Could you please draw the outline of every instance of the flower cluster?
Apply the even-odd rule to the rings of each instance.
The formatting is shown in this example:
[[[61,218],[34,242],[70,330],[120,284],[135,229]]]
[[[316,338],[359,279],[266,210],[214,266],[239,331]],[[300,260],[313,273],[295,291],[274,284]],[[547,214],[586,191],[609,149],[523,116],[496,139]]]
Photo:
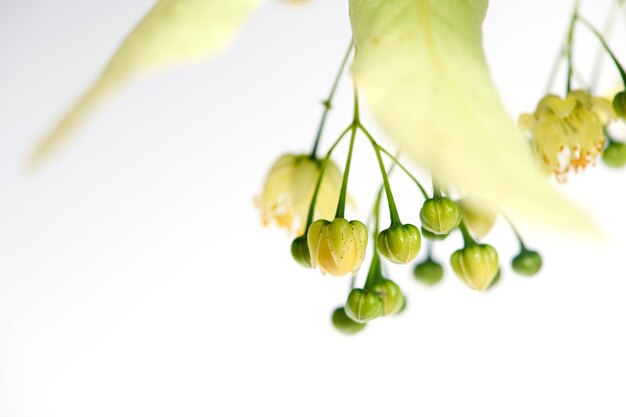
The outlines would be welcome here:
[[[540,253],[528,247],[517,229],[499,207],[494,207],[469,194],[455,192],[454,184],[440,184],[436,175],[431,173],[432,191],[428,192],[418,179],[391,153],[379,144],[361,122],[357,90],[355,86],[353,120],[329,149],[324,158],[318,159],[315,155],[337,83],[353,47],[346,54],[330,95],[324,103],[324,111],[311,154],[282,156],[270,171],[259,204],[263,212],[263,222],[268,223],[270,219],[295,233],[291,246],[292,257],[303,267],[317,269],[324,275],[352,277],[352,284],[343,304],[333,311],[331,321],[336,329],[345,334],[354,334],[363,330],[369,322],[384,317],[397,315],[405,309],[408,298],[398,283],[385,272],[385,262],[406,265],[415,261],[424,247],[428,248],[426,256],[412,267],[413,276],[417,282],[430,286],[440,283],[445,275],[445,267],[433,254],[433,247],[455,233],[462,237],[462,245],[450,254],[449,265],[456,276],[470,289],[480,292],[488,290],[501,278],[501,258],[495,246],[482,242],[493,227],[499,214],[506,220],[521,248],[510,260],[510,268],[520,276],[530,277],[539,273],[544,262]],[[607,165],[616,167],[626,165],[626,145],[613,138],[608,131],[611,121],[626,117],[626,92],[618,92],[612,101],[595,95],[588,89],[572,89],[572,33],[576,24],[581,23],[589,27],[599,38],[626,82],[626,74],[600,34],[576,11],[570,24],[567,48],[568,66],[567,88],[564,98],[551,93],[542,98],[533,113],[520,115],[519,124],[528,135],[532,149],[548,173],[563,181],[570,171],[581,171],[596,162],[600,156]],[[377,158],[382,184],[376,198],[370,221],[348,220],[345,216],[346,198],[354,145],[357,136],[365,137]],[[388,176],[395,167],[400,168],[417,186],[423,197],[423,202],[415,214],[419,213],[419,225],[402,222]],[[350,144],[343,174],[330,160],[333,150],[349,135]],[[389,223],[387,228],[379,229],[380,207],[383,195],[388,203]],[[370,246],[369,267],[362,284],[358,285],[359,274]],[[390,167],[386,166],[383,157],[390,159]]]
[[[550,93],[540,100],[534,113],[520,115],[519,124],[522,130],[529,135],[535,153],[549,174],[553,174],[558,181],[565,181],[570,171],[578,172],[595,163],[600,156],[609,167],[621,167],[626,165],[626,144],[615,140],[607,130],[611,122],[618,119],[626,120],[626,91],[618,92],[613,98],[612,102],[606,98],[595,96],[589,88],[572,90],[572,78],[574,71],[574,64],[572,58],[574,46],[573,41],[574,31],[578,23],[584,25],[596,36],[616,67],[626,88],[626,72],[600,32],[588,21],[580,15],[577,6],[571,20],[565,47],[568,73],[565,98]]]
[[[384,269],[384,262],[403,265],[413,263],[425,244],[428,248],[427,258],[413,267],[413,275],[417,281],[429,285],[439,283],[444,275],[444,267],[432,255],[432,247],[458,230],[463,239],[463,246],[451,254],[449,262],[452,270],[468,288],[482,292],[489,288],[499,276],[500,264],[498,253],[493,246],[477,241],[488,234],[495,222],[498,210],[468,197],[458,200],[435,180],[430,194],[420,182],[396,157],[377,142],[360,121],[358,100],[355,89],[354,118],[321,160],[315,156],[326,114],[331,107],[327,104],[311,154],[282,156],[269,171],[261,196],[258,200],[263,222],[268,223],[270,218],[296,235],[290,247],[292,256],[302,267],[317,269],[324,275],[353,277],[351,288],[342,306],[335,309],[332,315],[332,324],[340,331],[346,334],[358,333],[372,320],[401,313],[406,305],[406,296],[396,281],[389,278]],[[369,222],[345,219],[346,199],[353,151],[357,137],[366,139],[377,159],[382,181]],[[417,186],[423,197],[423,203],[415,213],[419,215],[420,226],[401,221],[388,176],[395,167],[400,168]],[[535,275],[541,269],[541,257],[537,252],[527,249],[517,230],[513,228],[521,246],[521,252],[513,258],[511,264],[513,270],[523,275]],[[349,135],[350,143],[343,175],[330,159],[335,148]],[[356,282],[370,244],[372,251],[369,268],[362,286],[357,286]],[[381,202],[385,195],[389,211],[389,226],[383,229],[379,227]],[[390,160],[390,168],[385,165],[383,155]],[[331,102],[334,91],[325,103]]]

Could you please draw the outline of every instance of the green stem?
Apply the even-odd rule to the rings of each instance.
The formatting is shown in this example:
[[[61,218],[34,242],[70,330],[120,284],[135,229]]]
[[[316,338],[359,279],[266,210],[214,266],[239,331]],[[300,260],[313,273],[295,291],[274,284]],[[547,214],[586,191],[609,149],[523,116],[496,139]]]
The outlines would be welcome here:
[[[463,237],[464,243],[464,247],[467,248],[468,247],[477,245],[477,243],[471,236],[468,231],[464,222],[463,220],[459,225],[459,229],[461,230]]]
[[[337,208],[335,218],[344,218],[347,192],[348,181],[351,163],[352,156],[356,134],[357,129],[356,125],[352,124],[350,128],[352,131],[349,150],[345,167],[341,190]]]
[[[441,198],[442,194],[441,188],[437,182],[435,180],[433,176],[432,180],[433,192],[433,198]]]
[[[567,76],[566,93],[568,94],[571,90],[572,79],[573,71],[573,47],[575,24],[578,17],[579,4],[579,0],[576,0],[574,9],[570,23],[567,38],[566,45],[567,71]]]
[[[313,221],[314,213],[317,199],[325,171],[327,167],[328,162],[332,153],[337,146],[345,136],[352,127],[352,125],[345,129],[331,147],[322,161],[320,169],[315,187],[313,196],[310,203],[308,212],[307,221],[305,232]]]
[[[515,235],[520,245],[521,252],[526,252],[527,248],[521,235],[511,220],[506,214],[502,212],[503,217],[504,217]]]
[[[386,155],[407,174],[418,187],[426,200],[429,196],[425,189],[422,185],[411,173],[397,158],[383,147],[376,142],[373,137],[362,124],[359,124],[359,127],[363,133],[367,136],[370,141],[378,146],[379,150],[383,152]]]
[[[578,16],[578,20],[592,32],[598,39],[601,43],[604,48],[609,55],[616,66],[619,72],[623,82],[625,89],[626,87],[626,72],[608,45],[604,38],[595,28],[588,20],[581,16]]]
[[[329,112],[332,107],[332,102],[340,80],[343,73],[353,47],[352,39],[348,48],[343,57],[339,70],[336,75],[329,94],[326,100],[322,102],[324,108],[317,132],[312,150],[309,156],[313,159],[316,158],[317,151],[321,138],[327,117]]]
[[[382,276],[382,272],[380,256],[375,249],[372,259],[364,287],[364,289],[371,289],[378,279],[378,278]]]
[[[379,165],[380,168],[389,208],[392,226],[402,224],[398,212],[392,192],[388,177],[380,152],[378,145],[376,143],[372,143],[373,148],[376,154]]]

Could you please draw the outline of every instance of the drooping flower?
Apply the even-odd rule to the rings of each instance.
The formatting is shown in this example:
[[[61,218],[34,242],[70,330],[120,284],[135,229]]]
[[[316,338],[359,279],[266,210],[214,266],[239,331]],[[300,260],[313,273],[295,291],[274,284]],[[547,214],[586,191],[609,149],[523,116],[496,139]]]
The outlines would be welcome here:
[[[563,181],[570,170],[579,171],[594,163],[601,154],[605,143],[604,129],[614,115],[611,103],[606,99],[592,96],[584,91],[576,90],[569,93],[564,99],[554,95],[547,95],[539,103],[533,114],[524,114],[520,116],[520,126],[530,135],[535,153],[543,163],[550,174],[554,174],[558,180]]]
[[[342,218],[335,218],[332,222],[325,220],[316,220],[309,228],[307,237],[312,267],[319,268],[323,275],[327,273],[336,276],[343,276],[349,273],[356,274],[364,261],[368,238],[366,226],[358,220],[348,221]]]
[[[261,195],[256,198],[256,203],[262,212],[262,221],[265,226],[273,222],[279,226],[288,229],[292,234],[300,236],[304,233],[309,208],[321,167],[321,161],[312,158],[308,155],[299,155],[287,154],[280,157],[273,165],[266,179]],[[334,213],[339,196],[342,178],[339,168],[329,159],[326,168],[317,199],[314,218],[331,218]]]

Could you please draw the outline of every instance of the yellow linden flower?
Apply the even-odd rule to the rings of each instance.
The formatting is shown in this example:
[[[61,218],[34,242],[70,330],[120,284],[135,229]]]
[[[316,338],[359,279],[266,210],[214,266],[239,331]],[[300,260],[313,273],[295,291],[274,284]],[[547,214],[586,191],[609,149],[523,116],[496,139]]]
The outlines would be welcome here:
[[[605,143],[604,129],[614,115],[610,101],[603,98],[594,97],[584,91],[572,91],[563,99],[554,95],[547,95],[539,103],[536,110],[533,114],[524,114],[520,116],[520,126],[531,135],[532,143],[536,154],[543,162],[549,173],[554,174],[559,181],[565,180],[567,174],[571,169],[579,171],[594,163],[601,154]]]
[[[280,157],[273,165],[266,179],[261,196],[256,198],[256,203],[262,212],[262,221],[265,226],[273,221],[279,226],[287,229],[296,236],[304,233],[309,208],[321,167],[321,161],[312,158],[308,155],[297,155],[287,154]],[[339,168],[329,159],[317,199],[314,218],[329,218],[334,215],[341,187],[342,177]]]
[[[336,276],[342,276],[349,273],[356,274],[364,260],[368,239],[367,229],[364,224],[356,220],[350,222],[342,218],[335,218],[332,222],[325,220],[320,220],[313,222],[308,231],[307,235],[312,267],[319,268],[323,275],[327,273]]]

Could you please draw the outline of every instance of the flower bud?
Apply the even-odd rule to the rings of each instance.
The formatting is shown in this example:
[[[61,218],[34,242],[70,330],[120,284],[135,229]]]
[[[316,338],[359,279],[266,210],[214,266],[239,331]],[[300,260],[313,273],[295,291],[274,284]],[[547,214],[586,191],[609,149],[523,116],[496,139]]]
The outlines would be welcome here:
[[[438,263],[431,259],[427,259],[427,260],[423,262],[416,265],[413,271],[414,277],[419,281],[427,285],[434,285],[440,282],[443,277],[444,273],[443,267]]]
[[[356,274],[364,260],[368,237],[366,225],[356,220],[350,222],[342,218],[336,218],[331,222],[324,220],[318,220],[312,223],[307,234],[308,245],[312,268],[319,268],[323,275],[327,273],[336,276],[342,276],[349,273]]]
[[[461,212],[454,201],[447,197],[436,197],[425,201],[420,212],[420,217],[423,227],[434,234],[441,235],[448,234],[459,225],[462,219]]]
[[[615,168],[623,168],[626,164],[626,143],[618,142],[614,141],[610,141],[608,146],[604,151],[602,158],[606,165]]]
[[[291,252],[293,259],[297,261],[300,265],[306,268],[311,268],[311,260],[308,245],[307,239],[307,235],[303,235],[293,240],[291,247]]]
[[[366,327],[366,323],[360,323],[353,320],[349,317],[347,315],[344,307],[340,307],[335,309],[333,313],[331,318],[333,326],[339,331],[344,334],[350,335],[355,334],[361,331]]]
[[[443,234],[441,235],[435,234],[422,227],[421,230],[422,235],[429,240],[434,241],[441,241],[446,239],[449,235],[450,234]]]
[[[614,97],[613,102],[613,109],[617,115],[619,117],[626,120],[626,91],[621,91],[623,92],[620,92]]]
[[[305,154],[299,155],[287,154],[282,156],[275,162],[267,176],[261,194],[255,198],[256,205],[261,209],[263,225],[275,223],[280,227],[286,228],[296,236],[301,235],[305,232],[306,222],[310,204],[318,179],[321,169],[322,161]],[[314,214],[315,218],[328,218],[334,214],[342,182],[341,170],[329,159],[318,195]]]
[[[538,252],[526,249],[523,249],[520,254],[513,258],[512,262],[512,266],[513,270],[519,274],[527,276],[532,276],[539,272],[542,266],[542,258]]]
[[[480,291],[485,290],[491,283],[497,274],[499,268],[497,251],[491,245],[482,244],[472,245],[456,251],[452,255],[450,261],[453,269],[457,276],[463,280],[470,288]]]
[[[385,258],[394,263],[399,264],[406,264],[413,260],[419,252],[421,244],[421,236],[419,230],[414,225],[408,224],[403,225],[393,225],[389,228],[380,232],[377,238],[377,247],[379,251]]]
[[[468,198],[464,198],[458,202],[461,210],[463,221],[468,229],[476,238],[480,239],[487,235],[494,225],[498,212],[487,204],[478,202]]]
[[[388,279],[381,279],[372,286],[372,292],[378,294],[383,304],[383,316],[392,315],[398,313],[402,308],[405,302],[405,298],[401,291],[400,287],[394,282]]]
[[[375,319],[384,313],[384,305],[382,300],[378,294],[371,291],[360,289],[353,289],[348,296],[345,307],[345,311],[348,317],[355,321],[363,323]]]

